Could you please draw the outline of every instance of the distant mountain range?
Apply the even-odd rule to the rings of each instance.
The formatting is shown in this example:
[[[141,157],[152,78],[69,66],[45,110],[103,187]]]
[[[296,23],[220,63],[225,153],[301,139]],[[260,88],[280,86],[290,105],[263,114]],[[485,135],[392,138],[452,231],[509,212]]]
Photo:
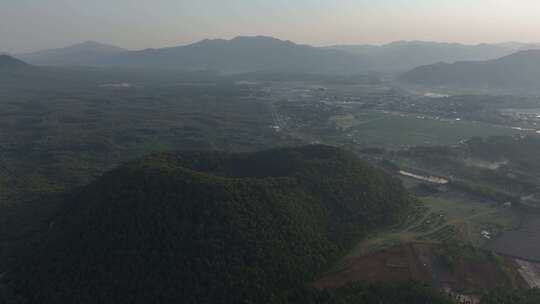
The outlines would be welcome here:
[[[362,66],[361,58],[343,51],[323,49],[305,45],[299,45],[289,41],[284,41],[273,38],[260,36],[256,37],[238,37],[231,40],[205,40],[186,46],[158,49],[152,49],[130,52],[110,57],[102,62],[106,65],[137,67],[168,68],[174,68],[194,70],[217,70],[225,72],[281,71],[327,73],[354,73],[360,71]]]
[[[258,37],[238,37],[231,40],[216,39],[212,40],[204,40],[190,45],[157,49],[149,49],[137,51],[129,51],[113,46],[90,42],[59,49],[48,50],[27,54],[18,55],[17,57],[37,65],[88,66],[105,66],[192,70],[216,70],[228,73],[235,73],[265,71],[275,72],[280,71],[326,73],[355,73],[361,70],[362,65],[359,57],[339,50],[323,49],[268,37],[256,36]]]
[[[0,55],[0,69],[5,69],[18,68],[27,66],[29,65],[22,61],[12,57],[8,55]]]
[[[379,46],[367,45],[346,45],[327,47],[316,47],[298,44],[269,37],[258,36],[254,37],[239,37],[229,40],[218,39],[201,41],[193,44],[175,47],[130,51],[110,45],[93,42],[87,42],[64,48],[42,51],[26,54],[17,55],[18,58],[35,65],[78,66],[105,66],[195,70],[213,70],[229,73],[258,72],[279,72],[345,74],[354,74],[372,71],[406,71],[419,66],[443,62],[490,60],[509,55],[519,50],[540,48],[535,44],[511,43],[470,45],[416,41],[402,41]]]
[[[342,50],[361,57],[367,62],[369,62],[369,68],[379,70],[409,70],[419,66],[443,62],[451,63],[458,61],[466,61],[487,60],[499,58],[513,53],[521,49],[534,48],[538,48],[538,45],[517,43],[469,45],[454,43],[446,43],[415,41],[401,41],[379,46],[369,45],[345,45],[329,47],[332,49]]]
[[[457,62],[452,64],[440,63],[418,67],[404,74],[400,77],[402,81],[415,84],[424,85],[451,86],[490,87],[506,88],[533,87],[540,85],[540,50],[526,50],[509,55],[499,59],[483,61],[469,61]]]
[[[62,48],[39,51],[31,53],[17,55],[18,58],[35,65],[98,65],[105,58],[117,54],[126,52],[127,50],[111,45],[89,41],[86,42]]]

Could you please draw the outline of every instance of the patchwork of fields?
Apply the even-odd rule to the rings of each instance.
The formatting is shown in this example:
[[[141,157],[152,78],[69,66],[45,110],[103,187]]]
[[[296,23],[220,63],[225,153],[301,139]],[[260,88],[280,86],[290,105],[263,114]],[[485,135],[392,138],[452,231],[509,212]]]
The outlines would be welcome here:
[[[435,145],[453,145],[476,136],[482,137],[508,135],[526,134],[531,132],[514,129],[510,127],[474,121],[443,119],[411,114],[386,112],[364,112],[352,115],[348,114],[333,119],[339,127],[346,131],[351,139],[357,144],[367,146],[382,146],[388,148],[400,148],[412,146]]]
[[[453,191],[422,198],[423,204],[416,209],[416,213],[411,215],[405,223],[388,231],[381,231],[362,242],[351,252],[350,256],[356,256],[370,253],[402,243],[418,241],[437,243],[452,240],[459,240],[479,247],[484,245],[489,240],[482,235],[482,231],[489,231],[490,237],[495,237],[503,232],[516,227],[519,223],[519,216],[513,211],[498,204],[480,201],[458,192]]]

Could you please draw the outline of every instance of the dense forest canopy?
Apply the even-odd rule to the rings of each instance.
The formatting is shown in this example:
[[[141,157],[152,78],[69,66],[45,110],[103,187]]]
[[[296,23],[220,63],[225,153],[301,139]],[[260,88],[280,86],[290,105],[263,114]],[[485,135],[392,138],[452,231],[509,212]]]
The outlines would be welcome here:
[[[36,245],[33,251],[41,254],[21,258],[21,263],[8,276],[15,294],[30,295],[30,303],[252,303],[266,303],[279,300],[293,289],[304,285],[326,268],[367,232],[375,227],[394,223],[408,210],[412,200],[399,182],[359,160],[353,154],[325,146],[308,146],[303,148],[274,150],[248,154],[231,154],[207,152],[193,152],[174,154],[156,154],[120,167],[66,198],[64,214],[52,223],[47,237]]]

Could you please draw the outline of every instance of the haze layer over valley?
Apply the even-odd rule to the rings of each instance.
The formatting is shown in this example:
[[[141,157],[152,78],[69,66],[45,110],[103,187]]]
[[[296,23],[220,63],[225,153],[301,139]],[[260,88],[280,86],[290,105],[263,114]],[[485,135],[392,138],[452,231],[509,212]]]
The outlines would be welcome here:
[[[0,48],[10,52],[0,56],[0,303],[20,304],[87,303],[125,303],[376,304],[540,304],[540,63],[540,44],[503,41],[534,41],[538,26],[536,1],[418,1],[288,1],[168,1],[56,1],[10,2],[0,7]]]

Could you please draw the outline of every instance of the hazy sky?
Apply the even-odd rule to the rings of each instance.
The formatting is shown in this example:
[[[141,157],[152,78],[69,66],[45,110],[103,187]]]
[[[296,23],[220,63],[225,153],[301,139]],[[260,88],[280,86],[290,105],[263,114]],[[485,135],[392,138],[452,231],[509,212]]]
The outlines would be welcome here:
[[[179,45],[206,38],[231,38],[238,35],[264,35],[316,45],[375,43],[384,43],[396,40],[428,40],[471,43],[513,41],[532,42],[540,41],[540,0],[301,0],[0,0],[0,51],[23,52],[46,48],[59,47],[88,40],[94,40],[133,49]]]

